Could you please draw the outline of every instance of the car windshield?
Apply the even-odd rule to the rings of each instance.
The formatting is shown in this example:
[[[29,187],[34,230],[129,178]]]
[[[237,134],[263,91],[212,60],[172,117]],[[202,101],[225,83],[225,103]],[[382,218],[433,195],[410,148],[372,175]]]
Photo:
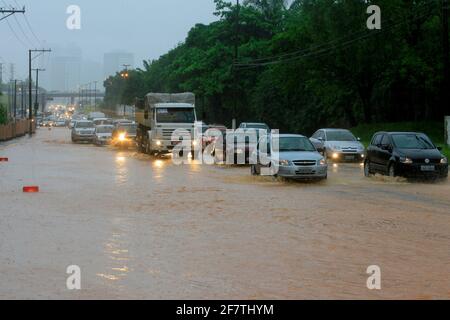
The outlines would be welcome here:
[[[312,144],[309,139],[302,137],[281,137],[279,140],[279,151],[282,152],[308,151],[313,152],[311,151],[316,151],[315,147]]]
[[[352,142],[357,140],[354,135],[350,132],[345,130],[340,130],[342,131],[329,131],[325,134],[327,134],[327,140],[330,141],[331,141]]]
[[[162,123],[193,123],[195,120],[195,114],[193,108],[158,108],[157,111],[156,118],[157,122]]]
[[[96,128],[96,132],[101,134],[112,133],[114,128],[111,126],[107,126],[103,127],[98,127]]]
[[[435,149],[435,147],[431,141],[425,136],[420,134],[396,134],[392,136],[395,146],[400,149]]]
[[[76,127],[77,128],[94,128],[94,126],[93,122],[77,122]]]
[[[133,124],[129,124],[131,125],[122,125],[118,128],[120,131],[124,131],[128,133],[129,134],[136,134],[137,132],[137,125]]]

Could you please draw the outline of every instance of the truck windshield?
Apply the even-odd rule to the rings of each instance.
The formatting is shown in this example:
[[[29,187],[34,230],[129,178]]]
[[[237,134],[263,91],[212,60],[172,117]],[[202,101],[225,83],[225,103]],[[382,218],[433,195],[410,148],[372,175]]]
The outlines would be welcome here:
[[[193,108],[169,108],[165,109],[161,108],[157,110],[156,119],[158,123],[191,123],[195,122],[195,114]]]

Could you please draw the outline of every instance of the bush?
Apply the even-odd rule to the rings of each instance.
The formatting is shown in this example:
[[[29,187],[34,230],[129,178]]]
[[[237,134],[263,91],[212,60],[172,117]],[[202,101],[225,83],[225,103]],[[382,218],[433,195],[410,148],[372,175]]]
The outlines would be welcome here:
[[[6,108],[2,105],[0,103],[0,124],[5,124],[7,121],[7,112]]]

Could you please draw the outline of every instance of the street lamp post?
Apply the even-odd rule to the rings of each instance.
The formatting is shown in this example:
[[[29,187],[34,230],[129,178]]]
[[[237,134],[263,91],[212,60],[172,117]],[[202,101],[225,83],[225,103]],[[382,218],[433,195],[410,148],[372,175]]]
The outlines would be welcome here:
[[[125,71],[121,73],[121,77],[126,80],[129,78],[129,74],[128,69],[130,66],[129,64],[123,64],[124,69]],[[126,104],[124,104],[123,107],[123,112],[125,118],[126,115]]]
[[[33,115],[32,94],[32,54],[36,52],[43,53],[47,52],[51,52],[51,49],[31,49],[27,52],[29,53],[28,59],[29,57],[29,80],[28,78],[29,84],[29,133],[30,137],[32,136],[33,132]]]
[[[41,69],[37,68],[32,70],[36,71],[36,75],[35,92],[35,96],[34,111],[35,116],[37,116],[37,112],[39,108],[38,94],[39,90],[39,72],[43,71],[47,71],[45,69]],[[44,109],[42,111],[43,113],[44,111]],[[44,106],[43,104],[43,108],[45,107]]]

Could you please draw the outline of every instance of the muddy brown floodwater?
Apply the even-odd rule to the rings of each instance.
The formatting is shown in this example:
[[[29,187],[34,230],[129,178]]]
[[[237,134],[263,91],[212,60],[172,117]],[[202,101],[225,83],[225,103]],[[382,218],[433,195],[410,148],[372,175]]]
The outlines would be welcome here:
[[[450,298],[450,185],[448,181],[437,183],[409,182],[378,177],[364,178],[360,164],[344,164],[331,167],[328,182],[300,183],[251,176],[247,167],[204,166],[193,163],[182,166],[174,166],[170,159],[157,159],[134,152],[70,143],[70,131],[66,129],[41,130],[31,139],[26,137],[0,146],[0,157],[8,157],[9,161],[0,165],[0,298],[55,299],[302,299],[336,298],[349,299],[419,299]],[[81,269],[81,291],[69,291],[66,287],[66,267],[77,264]],[[371,264],[381,267],[382,290],[368,290],[366,270]],[[36,194],[22,194],[24,185],[39,185],[41,192]]]

